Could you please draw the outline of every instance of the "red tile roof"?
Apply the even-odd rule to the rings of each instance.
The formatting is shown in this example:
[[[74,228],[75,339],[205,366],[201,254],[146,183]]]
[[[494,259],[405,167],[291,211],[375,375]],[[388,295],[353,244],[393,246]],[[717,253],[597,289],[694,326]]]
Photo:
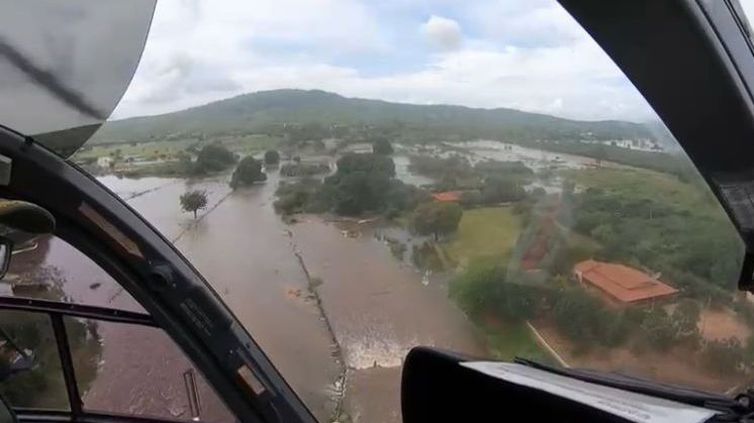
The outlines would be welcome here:
[[[461,198],[462,191],[449,191],[445,192],[441,192],[432,194],[433,199],[440,202],[459,202]]]
[[[678,290],[638,270],[621,264],[607,263],[591,260],[587,260],[574,265],[574,273],[581,281],[585,281],[597,287],[619,301],[629,303],[654,298],[664,297],[675,294]]]

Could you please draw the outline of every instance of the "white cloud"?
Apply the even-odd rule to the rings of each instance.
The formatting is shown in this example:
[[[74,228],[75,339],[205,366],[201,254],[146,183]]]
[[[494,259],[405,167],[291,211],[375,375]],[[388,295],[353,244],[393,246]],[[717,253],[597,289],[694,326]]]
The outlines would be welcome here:
[[[473,3],[466,13],[474,22],[488,39],[505,45],[528,46],[554,46],[567,45],[583,39],[588,36],[574,19],[559,5],[553,0],[504,0]]]
[[[481,6],[454,15],[450,9],[404,16],[398,19],[357,0],[226,0],[222,2],[161,0],[138,73],[116,113],[115,118],[173,111],[248,92],[281,88],[323,89],[349,96],[418,103],[447,103],[478,107],[508,107],[583,119],[616,119],[645,120],[654,116],[650,108],[613,63],[554,0],[530,0],[483,1]],[[442,49],[426,52],[427,39]],[[402,31],[402,43],[393,43],[395,33]],[[380,72],[371,71],[372,64],[380,64]],[[405,66],[406,57],[415,62]]]
[[[421,30],[429,42],[435,47],[444,50],[453,50],[459,48],[462,41],[462,37],[460,25],[454,20],[446,18],[440,16],[432,15],[427,22],[422,25]]]

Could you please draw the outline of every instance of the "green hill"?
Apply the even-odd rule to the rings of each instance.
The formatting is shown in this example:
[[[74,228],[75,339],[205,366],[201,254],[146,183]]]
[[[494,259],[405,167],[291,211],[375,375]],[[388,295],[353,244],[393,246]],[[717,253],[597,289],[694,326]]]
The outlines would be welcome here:
[[[157,139],[264,132],[287,125],[319,124],[328,127],[332,125],[348,126],[367,125],[373,126],[400,127],[404,132],[421,133],[430,138],[439,135],[446,137],[450,135],[463,139],[482,138],[508,139],[512,141],[545,140],[608,139],[654,138],[647,127],[641,124],[622,121],[579,121],[503,108],[485,109],[446,105],[416,105],[345,97],[325,91],[284,89],[247,94],[172,113],[154,116],[132,118],[109,122],[93,137],[92,143],[130,142]]]

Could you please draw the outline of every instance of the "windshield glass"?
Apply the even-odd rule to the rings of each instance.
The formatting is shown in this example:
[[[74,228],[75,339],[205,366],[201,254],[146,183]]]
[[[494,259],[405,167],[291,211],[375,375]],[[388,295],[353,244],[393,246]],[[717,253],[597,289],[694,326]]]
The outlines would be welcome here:
[[[754,363],[754,306],[749,296],[735,291],[743,247],[730,221],[679,146],[629,81],[581,28],[554,0],[455,2],[280,1],[226,2],[160,1],[137,75],[111,120],[72,158],[152,222],[198,267],[321,421],[398,421],[401,361],[416,344],[436,346],[477,356],[508,360],[518,356],[561,365],[614,371],[720,392],[733,392],[748,384]]]

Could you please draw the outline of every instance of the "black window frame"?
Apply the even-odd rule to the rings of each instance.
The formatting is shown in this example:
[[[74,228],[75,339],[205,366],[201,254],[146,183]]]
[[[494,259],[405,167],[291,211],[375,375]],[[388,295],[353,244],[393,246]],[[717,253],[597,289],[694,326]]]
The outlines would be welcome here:
[[[77,381],[70,348],[68,335],[64,321],[65,317],[75,317],[95,320],[131,324],[147,327],[160,328],[149,314],[90,305],[66,303],[56,301],[19,297],[0,296],[0,310],[7,310],[44,315],[50,323],[55,340],[68,400],[68,410],[50,410],[38,408],[18,407],[12,407],[21,421],[59,421],[86,422],[90,421],[127,422],[141,422],[154,421],[175,422],[180,420],[175,420],[160,418],[123,415],[115,413],[92,412],[84,409]]]
[[[51,212],[57,220],[56,235],[83,253],[100,266],[130,294],[168,335],[201,373],[238,420],[246,422],[316,422],[315,418],[278,371],[263,351],[207,282],[173,245],[139,214],[92,176],[35,141],[0,124],[0,154],[11,160],[11,178],[8,185],[0,185],[0,198],[19,199],[35,203]]]

